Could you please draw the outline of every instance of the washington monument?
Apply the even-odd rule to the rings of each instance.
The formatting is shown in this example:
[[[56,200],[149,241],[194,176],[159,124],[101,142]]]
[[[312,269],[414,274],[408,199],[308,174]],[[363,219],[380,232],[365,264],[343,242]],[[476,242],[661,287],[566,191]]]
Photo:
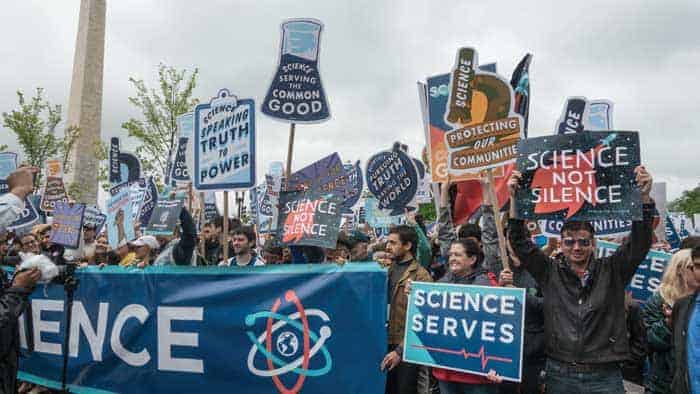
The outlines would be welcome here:
[[[97,199],[99,163],[95,153],[101,141],[101,119],[103,82],[106,0],[81,0],[78,28],[68,109],[67,126],[77,126],[80,130],[80,137],[71,153],[71,168],[67,176],[67,184],[77,183],[82,194],[79,201],[90,204],[96,204]]]

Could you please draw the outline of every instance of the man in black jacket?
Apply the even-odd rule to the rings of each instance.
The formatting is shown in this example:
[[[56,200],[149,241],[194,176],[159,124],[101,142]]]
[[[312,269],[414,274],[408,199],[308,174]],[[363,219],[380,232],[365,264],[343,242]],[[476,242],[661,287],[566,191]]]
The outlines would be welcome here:
[[[678,394],[700,393],[700,290],[691,295],[678,300],[673,307],[672,320],[675,367],[671,392]],[[693,265],[693,270],[696,280],[700,281],[700,248],[695,248],[692,253]]]
[[[0,310],[0,394],[12,394],[17,391],[16,380],[18,369],[19,343],[18,319],[28,305],[28,297],[34,287],[41,276],[41,272],[36,268],[18,273],[11,284],[6,278],[4,270],[0,269]]]
[[[516,219],[514,204],[511,204],[511,219],[508,227],[511,244],[515,253],[522,263],[539,284],[544,296],[545,335],[547,359],[546,374],[547,391],[555,393],[624,393],[620,364],[630,356],[625,315],[625,288],[633,276],[639,264],[645,259],[652,242],[654,204],[649,195],[653,179],[642,166],[635,168],[636,181],[642,195],[643,209],[643,220],[633,222],[629,239],[609,257],[595,258],[594,228],[590,223],[571,221],[565,223],[561,230],[562,256],[554,259],[549,258],[533,244],[529,237],[523,221]],[[515,201],[515,193],[522,175],[515,171],[508,183],[511,195],[511,201]]]

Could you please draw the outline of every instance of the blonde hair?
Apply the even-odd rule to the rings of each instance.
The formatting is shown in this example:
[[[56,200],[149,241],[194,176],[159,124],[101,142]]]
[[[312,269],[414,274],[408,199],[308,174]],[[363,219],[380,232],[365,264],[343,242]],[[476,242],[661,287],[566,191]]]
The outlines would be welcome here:
[[[666,303],[673,305],[676,301],[692,292],[687,285],[683,270],[693,264],[691,249],[682,249],[674,254],[670,260],[663,275],[659,289],[659,293]]]

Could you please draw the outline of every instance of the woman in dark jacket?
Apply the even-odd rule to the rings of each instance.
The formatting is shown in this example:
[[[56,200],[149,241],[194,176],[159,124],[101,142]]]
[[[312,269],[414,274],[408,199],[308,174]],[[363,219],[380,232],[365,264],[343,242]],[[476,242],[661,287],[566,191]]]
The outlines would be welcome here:
[[[675,365],[673,354],[672,330],[670,320],[673,305],[676,301],[693,292],[697,287],[691,269],[693,262],[690,249],[683,249],[673,255],[667,266],[658,290],[647,300],[643,313],[643,318],[647,333],[647,338],[650,360],[650,366],[645,384],[646,393],[671,393],[671,386]]]

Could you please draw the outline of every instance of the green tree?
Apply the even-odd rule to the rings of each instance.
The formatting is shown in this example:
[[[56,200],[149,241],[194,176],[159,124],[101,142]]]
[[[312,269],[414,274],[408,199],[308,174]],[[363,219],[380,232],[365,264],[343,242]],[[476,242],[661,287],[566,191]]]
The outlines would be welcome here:
[[[683,212],[691,218],[693,214],[700,213],[700,185],[693,189],[684,191],[681,196],[677,199],[669,203],[668,207],[670,211],[679,212]]]
[[[47,159],[55,158],[62,160],[64,172],[70,172],[70,165],[69,161],[70,153],[80,135],[80,130],[75,127],[66,128],[62,136],[57,136],[56,129],[61,120],[61,105],[51,105],[48,100],[44,97],[42,88],[37,88],[35,96],[28,99],[21,90],[17,91],[19,108],[11,111],[2,113],[3,125],[15,133],[24,154],[24,161],[33,166],[43,167]],[[40,176],[36,177],[36,187],[40,186]]]
[[[142,169],[146,174],[153,175],[160,184],[168,168],[169,156],[173,149],[177,128],[176,121],[177,117],[193,110],[199,101],[192,97],[198,74],[198,68],[189,74],[186,70],[179,70],[161,63],[158,67],[159,89],[148,89],[142,79],[128,78],[136,90],[135,96],[129,97],[129,102],[139,109],[142,114],[142,119],[131,118],[122,124],[122,128],[128,131],[128,136],[137,138],[140,143],[135,152],[141,161]]]

